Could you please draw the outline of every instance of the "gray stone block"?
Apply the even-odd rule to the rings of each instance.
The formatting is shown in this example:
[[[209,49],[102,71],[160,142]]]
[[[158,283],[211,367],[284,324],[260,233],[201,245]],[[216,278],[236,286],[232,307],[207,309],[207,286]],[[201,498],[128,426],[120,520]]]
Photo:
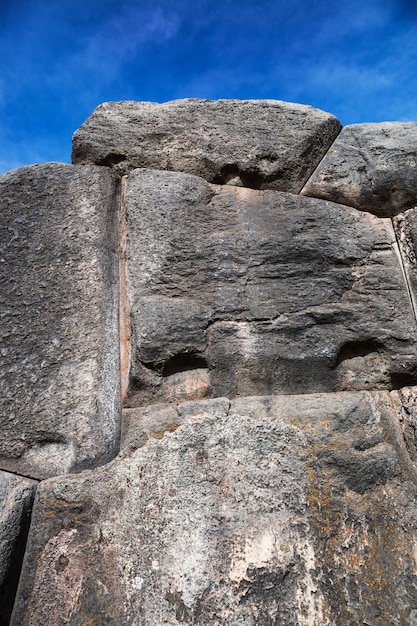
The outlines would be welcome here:
[[[210,397],[364,389],[390,389],[413,383],[417,372],[416,324],[391,222],[345,206],[292,194],[211,185],[192,175],[136,169],[129,176],[125,202],[127,225],[127,280],[132,326],[131,386],[127,406]]]
[[[301,194],[320,198],[351,206],[363,211],[368,211],[382,217],[392,216],[417,204],[417,122],[386,122],[380,123],[355,124],[344,128],[301,192]]]
[[[0,295],[1,299],[0,350],[0,468],[39,478],[96,466],[113,458],[118,451],[120,402],[117,295],[117,199],[118,179],[110,170],[93,166],[83,167],[53,163],[30,166],[0,176]]]
[[[400,256],[410,293],[410,296],[415,312],[417,312],[417,207],[401,213],[393,218],[393,225],[399,248]]]
[[[110,102],[100,105],[74,134],[72,159],[74,163],[106,165],[114,168],[120,173],[125,174],[138,167],[186,172],[200,176],[211,182],[263,189],[276,189],[298,193],[339,132],[341,125],[335,117],[312,107],[272,100],[216,100],[185,99],[160,104],[149,102]]]
[[[387,391],[307,395],[303,396],[240,398],[230,404],[220,401],[187,403],[176,408],[184,423],[159,439],[150,438],[138,451],[126,450],[108,466],[79,474],[51,479],[40,484],[23,572],[12,622],[12,626],[95,623],[174,626],[185,623],[217,626],[321,624],[413,624],[417,599],[415,563],[410,547],[417,541],[417,503],[416,470],[408,458]]]

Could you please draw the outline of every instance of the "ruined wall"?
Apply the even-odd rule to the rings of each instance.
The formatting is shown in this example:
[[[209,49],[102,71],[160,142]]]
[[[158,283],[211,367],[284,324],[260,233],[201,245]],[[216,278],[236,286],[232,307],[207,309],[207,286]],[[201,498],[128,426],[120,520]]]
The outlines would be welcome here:
[[[135,102],[107,103],[98,107],[73,137],[73,165],[52,163],[21,168],[0,176],[1,413],[0,426],[0,625],[96,625],[293,626],[408,625],[417,623],[417,333],[415,305],[417,285],[417,123],[360,124],[342,128],[333,116],[309,107],[275,101],[181,100],[161,105]]]

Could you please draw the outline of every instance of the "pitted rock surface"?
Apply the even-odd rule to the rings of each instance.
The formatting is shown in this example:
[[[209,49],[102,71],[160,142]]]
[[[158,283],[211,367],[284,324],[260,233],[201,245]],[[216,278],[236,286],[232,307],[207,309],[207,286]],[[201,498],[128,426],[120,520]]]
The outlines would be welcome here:
[[[355,207],[360,210],[371,212],[382,217],[391,216],[417,205],[417,122],[386,122],[349,125],[344,128],[300,193],[306,195],[316,197]]]
[[[127,281],[132,323],[131,389],[126,406],[227,395],[302,393],[356,389],[390,389],[414,382],[417,373],[416,324],[392,224],[346,206],[290,194],[210,185],[201,179],[185,174],[135,169],[129,176],[125,200],[127,227]]]
[[[213,183],[228,184],[264,189],[275,189],[298,193],[339,132],[341,125],[335,117],[312,107],[272,100],[218,100],[185,99],[164,103],[124,101],[105,103],[99,106],[73,136],[73,163],[107,165],[124,174],[137,167],[186,172],[200,176]]]
[[[108,461],[117,453],[120,427],[118,320],[117,313],[117,214],[116,206],[117,178],[110,170],[93,166],[82,167],[52,163],[14,170],[0,177],[1,222],[0,227],[1,362],[0,375],[0,468],[38,478],[94,466]]]
[[[396,433],[398,426],[387,391],[310,395],[306,396],[240,398],[230,404],[227,399],[179,404],[174,408],[183,423],[160,439],[151,439],[136,452],[132,445],[108,466],[74,476],[64,476],[43,482],[39,489],[23,574],[12,621],[12,626],[98,623],[143,626],[188,624],[222,626],[226,624],[300,626],[341,624],[348,626],[379,623],[403,625],[414,623],[417,594],[414,557],[410,547],[416,543],[416,487],[403,441]]]

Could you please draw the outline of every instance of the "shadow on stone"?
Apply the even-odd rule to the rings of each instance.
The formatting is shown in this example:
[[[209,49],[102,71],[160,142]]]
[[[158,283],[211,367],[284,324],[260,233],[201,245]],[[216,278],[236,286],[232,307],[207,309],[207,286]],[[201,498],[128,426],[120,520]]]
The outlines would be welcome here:
[[[21,570],[27,542],[31,518],[31,510],[27,510],[22,517],[20,532],[18,536],[11,557],[9,571],[0,588],[0,626],[9,626],[11,616],[19,581]]]

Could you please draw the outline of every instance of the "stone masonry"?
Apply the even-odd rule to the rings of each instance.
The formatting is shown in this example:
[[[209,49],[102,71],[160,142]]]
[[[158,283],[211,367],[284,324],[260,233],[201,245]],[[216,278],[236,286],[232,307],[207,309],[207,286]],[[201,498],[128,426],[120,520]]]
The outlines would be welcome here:
[[[417,123],[358,124],[343,128],[334,116],[306,106],[281,102],[186,99],[163,104],[127,102],[101,104],[73,136],[73,165],[53,163],[29,166],[0,175],[1,418],[0,428],[0,626],[224,626],[409,626],[417,623]]]

